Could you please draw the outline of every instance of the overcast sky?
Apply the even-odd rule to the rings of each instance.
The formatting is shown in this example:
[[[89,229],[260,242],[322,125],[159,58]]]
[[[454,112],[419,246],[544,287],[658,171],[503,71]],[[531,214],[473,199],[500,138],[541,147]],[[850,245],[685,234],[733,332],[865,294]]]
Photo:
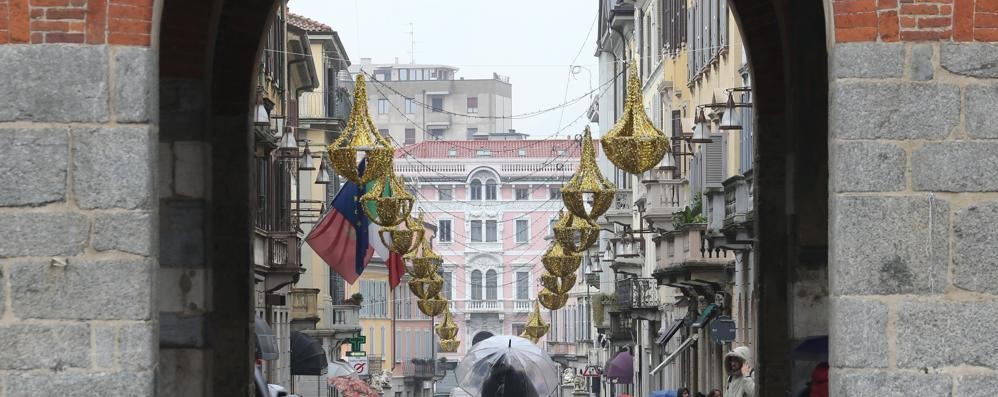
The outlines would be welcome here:
[[[361,58],[372,58],[373,63],[408,63],[411,58],[410,22],[414,31],[416,63],[445,64],[459,67],[458,78],[491,78],[493,72],[509,77],[513,90],[513,115],[551,107],[585,94],[598,86],[597,61],[594,55],[596,30],[594,24],[599,3],[594,0],[409,0],[289,0],[290,11],[325,23],[338,32],[352,62],[359,63]],[[551,136],[560,128],[566,128],[560,135],[581,133],[587,121],[584,114],[590,102],[587,98],[567,107],[530,118],[513,120],[513,128],[536,137]],[[572,61],[592,72],[581,68],[575,76],[570,73]]]

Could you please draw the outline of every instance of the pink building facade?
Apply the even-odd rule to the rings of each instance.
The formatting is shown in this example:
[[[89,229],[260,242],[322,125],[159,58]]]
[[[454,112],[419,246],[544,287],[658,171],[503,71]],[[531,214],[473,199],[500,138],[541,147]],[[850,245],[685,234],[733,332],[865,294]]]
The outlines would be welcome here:
[[[543,140],[489,141],[428,141],[399,148],[395,162],[395,172],[404,177],[417,198],[416,210],[424,213],[427,222],[437,226],[436,249],[443,257],[442,275],[445,281],[444,294],[451,302],[451,310],[460,328],[459,338],[462,342],[458,352],[451,354],[438,352],[437,357],[461,357],[475,340],[492,335],[520,333],[540,289],[539,278],[544,270],[540,260],[551,240],[551,227],[563,206],[559,189],[574,173],[579,163],[580,148],[577,141],[561,139]],[[548,310],[541,308],[545,321],[549,321]]]

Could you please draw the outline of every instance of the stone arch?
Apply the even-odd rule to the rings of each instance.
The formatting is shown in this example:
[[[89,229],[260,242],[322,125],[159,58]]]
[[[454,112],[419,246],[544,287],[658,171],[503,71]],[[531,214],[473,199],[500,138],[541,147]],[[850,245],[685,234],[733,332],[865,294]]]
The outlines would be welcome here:
[[[480,342],[493,336],[495,335],[492,332],[488,331],[481,331],[477,333],[476,333],[472,339],[472,345],[474,345]]]

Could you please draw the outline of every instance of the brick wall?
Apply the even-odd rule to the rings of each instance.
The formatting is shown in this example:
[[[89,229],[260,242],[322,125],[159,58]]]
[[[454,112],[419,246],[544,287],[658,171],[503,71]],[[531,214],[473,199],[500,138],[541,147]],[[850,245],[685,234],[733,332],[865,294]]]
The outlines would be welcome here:
[[[991,42],[998,41],[998,0],[832,0],[834,14],[835,38],[836,42],[859,42],[880,41],[884,42],[949,40],[964,42],[972,41]]]
[[[0,5],[0,44],[13,43],[75,43],[149,46],[152,27],[153,0],[1,0]]]

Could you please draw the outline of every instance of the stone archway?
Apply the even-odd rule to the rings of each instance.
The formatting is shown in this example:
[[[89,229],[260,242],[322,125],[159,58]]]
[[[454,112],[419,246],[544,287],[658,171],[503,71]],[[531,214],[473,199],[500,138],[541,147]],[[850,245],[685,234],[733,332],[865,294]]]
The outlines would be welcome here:
[[[481,331],[477,333],[476,333],[472,339],[472,345],[474,345],[495,335],[492,332],[488,331]]]

